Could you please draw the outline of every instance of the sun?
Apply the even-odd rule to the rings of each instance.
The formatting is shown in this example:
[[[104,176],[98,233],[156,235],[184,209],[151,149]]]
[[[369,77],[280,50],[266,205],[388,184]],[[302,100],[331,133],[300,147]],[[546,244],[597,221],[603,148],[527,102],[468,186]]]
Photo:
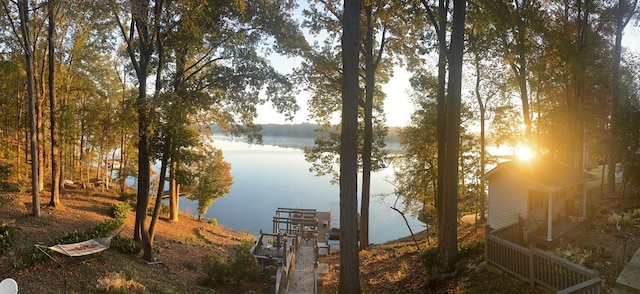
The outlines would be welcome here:
[[[531,160],[534,156],[534,154],[532,150],[529,147],[525,146],[518,146],[515,150],[515,155],[516,155],[518,159],[522,160],[527,161]]]

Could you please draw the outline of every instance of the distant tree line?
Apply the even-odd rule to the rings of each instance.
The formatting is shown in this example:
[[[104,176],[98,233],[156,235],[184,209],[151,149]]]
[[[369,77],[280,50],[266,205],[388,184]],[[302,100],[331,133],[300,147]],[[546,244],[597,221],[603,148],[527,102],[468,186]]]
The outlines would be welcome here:
[[[260,134],[264,137],[278,137],[301,138],[305,138],[314,139],[318,136],[324,135],[317,132],[318,126],[310,123],[302,123],[300,124],[267,124],[261,125],[261,129]],[[389,131],[384,141],[388,143],[399,143],[399,133],[402,129],[402,127],[388,127]],[[210,128],[214,134],[221,134],[221,129],[219,126],[215,125]]]

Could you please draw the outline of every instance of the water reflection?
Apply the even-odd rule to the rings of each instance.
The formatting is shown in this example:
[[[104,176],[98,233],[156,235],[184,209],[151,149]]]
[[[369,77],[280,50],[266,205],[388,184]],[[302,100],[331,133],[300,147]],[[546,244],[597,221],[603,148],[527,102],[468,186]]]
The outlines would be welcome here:
[[[339,202],[339,186],[330,184],[330,176],[317,177],[309,171],[310,164],[306,162],[301,149],[287,148],[268,145],[250,145],[243,142],[232,141],[224,137],[215,137],[214,145],[223,151],[225,159],[233,166],[231,172],[234,178],[234,184],[230,193],[212,204],[204,217],[209,218],[215,217],[220,225],[239,231],[248,230],[254,235],[258,235],[260,229],[271,233],[273,215],[278,207],[295,208],[314,208],[320,211],[330,211],[332,203]],[[410,235],[409,231],[400,215],[389,208],[395,202],[395,195],[383,198],[377,197],[371,198],[370,215],[370,242],[379,243]],[[372,174],[372,195],[392,192],[394,187],[384,179],[394,176],[391,168]],[[193,213],[197,211],[196,204],[186,199],[180,199],[180,210]],[[414,232],[424,229],[420,222],[411,217],[409,221]]]

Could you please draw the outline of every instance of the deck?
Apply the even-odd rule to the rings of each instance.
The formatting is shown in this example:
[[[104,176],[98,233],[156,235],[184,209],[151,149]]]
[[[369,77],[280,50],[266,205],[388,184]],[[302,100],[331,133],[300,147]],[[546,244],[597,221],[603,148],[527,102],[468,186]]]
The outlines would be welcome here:
[[[295,260],[295,265],[291,274],[289,282],[289,287],[286,293],[292,294],[297,293],[316,293],[315,289],[316,283],[316,270],[315,266],[316,262],[316,255],[313,240],[308,239],[302,241],[301,247],[297,250]]]
[[[557,223],[552,226],[552,239],[550,240],[547,239],[547,227],[544,225],[539,226],[538,229],[528,234],[528,238],[530,242],[534,242],[539,245],[548,248],[554,247],[563,237],[573,232],[578,233],[580,232],[578,230],[584,222],[584,220],[576,222],[571,221],[567,219],[563,219],[563,220]]]

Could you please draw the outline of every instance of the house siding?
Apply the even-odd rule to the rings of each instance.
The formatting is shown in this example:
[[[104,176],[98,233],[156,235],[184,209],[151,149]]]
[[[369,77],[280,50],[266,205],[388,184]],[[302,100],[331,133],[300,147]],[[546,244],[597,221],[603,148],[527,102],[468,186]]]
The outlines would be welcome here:
[[[492,177],[489,186],[488,213],[487,223],[494,229],[498,229],[512,224],[518,221],[519,217],[526,218],[527,212],[528,198],[526,185],[522,180],[515,177],[509,173],[501,172]]]

